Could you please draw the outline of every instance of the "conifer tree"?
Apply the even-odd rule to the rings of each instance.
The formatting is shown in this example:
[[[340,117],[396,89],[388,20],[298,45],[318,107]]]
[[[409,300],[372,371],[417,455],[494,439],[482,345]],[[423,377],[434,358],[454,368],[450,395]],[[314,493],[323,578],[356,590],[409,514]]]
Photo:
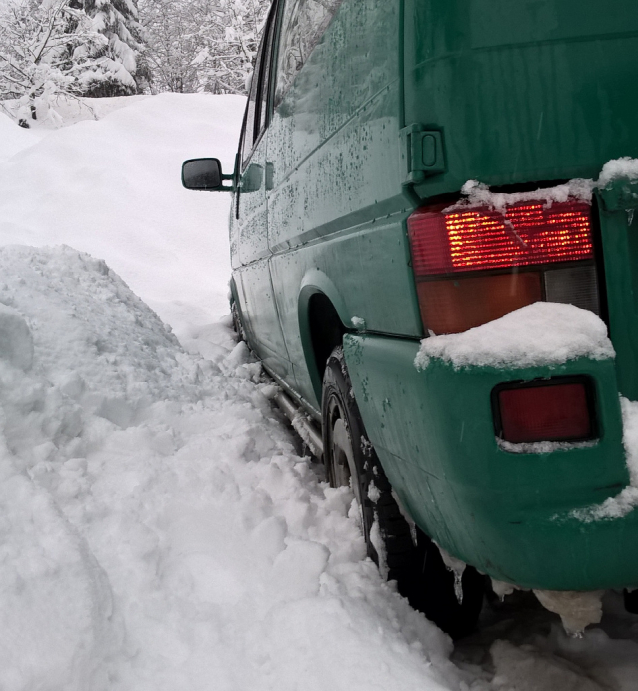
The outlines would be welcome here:
[[[81,95],[84,75],[97,67],[92,55],[102,51],[107,41],[104,36],[92,30],[92,21],[87,17],[79,0],[23,0],[4,6],[0,5],[0,100],[15,100],[13,115],[27,127],[30,120],[49,118],[56,119],[56,114],[50,105],[60,93],[73,96]]]
[[[91,55],[97,63],[93,69],[84,74],[83,93],[87,96],[113,96],[130,95],[145,90],[149,79],[149,72],[143,57],[143,33],[138,20],[137,0],[75,0],[82,3],[84,10],[91,21],[93,31],[103,35],[107,40],[106,44]]]

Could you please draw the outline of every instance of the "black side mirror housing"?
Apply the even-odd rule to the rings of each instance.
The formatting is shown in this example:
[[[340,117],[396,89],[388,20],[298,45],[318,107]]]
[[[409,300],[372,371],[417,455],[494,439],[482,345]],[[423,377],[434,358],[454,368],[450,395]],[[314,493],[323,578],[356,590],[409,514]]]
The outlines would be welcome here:
[[[213,158],[203,158],[201,159],[192,159],[183,163],[182,170],[182,183],[184,187],[191,190],[204,191],[234,191],[234,185],[223,185],[224,180],[233,180],[234,175],[223,175],[220,160]]]

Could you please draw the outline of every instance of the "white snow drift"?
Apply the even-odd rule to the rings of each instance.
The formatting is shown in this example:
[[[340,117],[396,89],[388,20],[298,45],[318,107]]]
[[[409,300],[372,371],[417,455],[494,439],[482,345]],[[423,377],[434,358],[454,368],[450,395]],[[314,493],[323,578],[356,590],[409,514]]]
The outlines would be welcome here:
[[[502,617],[453,653],[457,667],[448,660],[452,643],[385,584],[365,552],[350,491],[329,489],[317,468],[297,455],[291,437],[268,401],[276,389],[258,379],[260,368],[215,315],[225,312],[228,272],[227,195],[186,193],[179,188],[180,161],[192,156],[215,155],[231,166],[241,117],[242,99],[201,95],[90,101],[98,122],[87,108],[57,107],[71,127],[57,131],[23,130],[0,116],[0,244],[68,244],[107,259],[106,263],[70,248],[0,248],[0,687],[5,691],[273,690],[563,691],[571,689],[634,691],[638,654],[632,617],[621,614],[616,598],[605,604],[609,619],[577,641],[568,639],[546,612],[517,610],[515,618]],[[109,268],[112,267],[171,324],[193,355],[185,353],[170,331]]]
[[[263,689],[457,689],[463,674],[449,663],[450,641],[383,583],[375,566],[367,560],[349,490],[332,490],[318,479],[306,460],[299,458],[267,399],[274,387],[257,383],[243,343],[236,345],[225,327],[217,327],[218,356],[212,361],[187,355],[159,319],[101,262],[67,248],[38,250],[18,247],[0,249],[0,341],[14,344],[0,363],[1,410],[0,479],[0,689],[109,689]],[[21,349],[33,357],[14,358]]]

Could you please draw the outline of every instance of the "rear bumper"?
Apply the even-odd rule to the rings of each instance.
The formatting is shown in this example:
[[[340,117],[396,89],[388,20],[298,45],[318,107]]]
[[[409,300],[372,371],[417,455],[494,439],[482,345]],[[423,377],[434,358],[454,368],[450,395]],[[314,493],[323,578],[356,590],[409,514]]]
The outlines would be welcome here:
[[[414,341],[379,336],[347,335],[343,346],[357,401],[368,432],[391,483],[417,524],[450,553],[497,579],[523,587],[551,590],[591,590],[638,586],[638,510],[623,518],[584,523],[570,514],[616,495],[629,483],[622,444],[622,423],[614,362],[583,359],[552,368],[499,370],[488,368],[471,368],[455,371],[452,366],[433,360],[425,371],[417,371],[413,363],[420,344]],[[600,440],[592,447],[557,451],[546,454],[513,454],[500,449],[496,442],[490,398],[493,387],[506,381],[525,380],[564,375],[589,375],[595,383]]]

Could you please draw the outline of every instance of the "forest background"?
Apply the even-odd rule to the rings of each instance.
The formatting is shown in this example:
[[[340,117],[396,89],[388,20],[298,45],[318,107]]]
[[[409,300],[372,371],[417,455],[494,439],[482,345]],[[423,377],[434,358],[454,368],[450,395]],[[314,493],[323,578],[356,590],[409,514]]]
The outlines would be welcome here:
[[[171,92],[187,93],[244,94],[270,0],[0,0],[0,96],[1,108],[26,128],[35,120],[55,120],[58,116],[55,109],[56,97],[63,94],[69,97],[104,97]]]

